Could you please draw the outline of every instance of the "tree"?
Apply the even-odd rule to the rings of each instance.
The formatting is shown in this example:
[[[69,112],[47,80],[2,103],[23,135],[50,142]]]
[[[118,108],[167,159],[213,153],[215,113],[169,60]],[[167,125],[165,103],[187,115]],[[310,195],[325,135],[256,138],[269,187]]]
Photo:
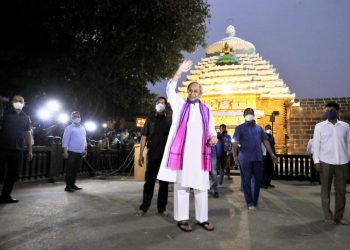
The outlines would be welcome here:
[[[205,20],[210,17],[207,0],[60,0],[14,0],[3,3],[1,10],[1,19],[2,40],[0,50],[0,94],[6,96],[21,92],[33,102],[43,93],[58,96],[68,102],[72,107],[92,116],[122,115],[130,117],[145,111],[145,107],[154,97],[145,86],[149,82],[154,83],[172,74],[182,59],[181,51],[193,52],[197,46],[203,45],[206,31]]]

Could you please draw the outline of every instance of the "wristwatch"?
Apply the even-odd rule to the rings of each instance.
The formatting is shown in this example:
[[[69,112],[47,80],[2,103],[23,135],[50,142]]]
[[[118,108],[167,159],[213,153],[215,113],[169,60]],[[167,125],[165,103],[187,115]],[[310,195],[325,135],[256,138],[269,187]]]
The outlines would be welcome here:
[[[271,154],[271,157],[274,158],[278,158],[275,154]]]

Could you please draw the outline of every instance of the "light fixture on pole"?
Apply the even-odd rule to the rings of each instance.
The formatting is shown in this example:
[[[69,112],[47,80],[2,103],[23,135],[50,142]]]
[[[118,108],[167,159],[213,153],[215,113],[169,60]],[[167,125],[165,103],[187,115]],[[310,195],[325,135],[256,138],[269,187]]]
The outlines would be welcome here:
[[[271,132],[273,136],[274,131],[274,127],[273,125],[275,121],[275,117],[278,116],[279,116],[279,111],[273,111],[270,117],[271,127]]]

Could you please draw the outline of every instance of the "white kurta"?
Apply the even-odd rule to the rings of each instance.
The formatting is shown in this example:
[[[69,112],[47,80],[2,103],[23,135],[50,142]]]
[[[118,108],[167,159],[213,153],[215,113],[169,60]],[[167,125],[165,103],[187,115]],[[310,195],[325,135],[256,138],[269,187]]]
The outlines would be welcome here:
[[[179,184],[183,187],[187,187],[202,190],[207,190],[210,188],[209,179],[209,172],[202,170],[202,161],[201,157],[202,151],[202,137],[203,131],[202,118],[198,103],[194,104],[191,104],[189,117],[187,125],[186,139],[185,143],[183,161],[183,170],[173,170],[167,167],[170,148],[176,133],[182,108],[185,102],[186,101],[176,94],[175,88],[176,90],[177,83],[172,83],[169,81],[167,85],[167,92],[168,100],[173,110],[172,123],[167,141],[162,160],[157,179],[170,182],[175,182]],[[215,124],[211,113],[209,109],[209,130],[210,136],[216,136]]]

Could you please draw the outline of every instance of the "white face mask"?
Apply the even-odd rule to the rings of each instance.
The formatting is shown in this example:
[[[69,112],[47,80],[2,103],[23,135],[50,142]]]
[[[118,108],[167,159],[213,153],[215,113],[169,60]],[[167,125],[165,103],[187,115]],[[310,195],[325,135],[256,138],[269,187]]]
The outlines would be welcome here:
[[[157,103],[155,107],[157,112],[163,112],[165,109],[165,105],[161,103],[158,103],[158,105]]]
[[[22,110],[24,106],[24,103],[18,102],[13,102],[13,107],[17,110]]]
[[[75,118],[71,121],[75,124],[79,124],[81,122],[81,118]]]
[[[250,114],[249,114],[245,116],[245,120],[248,122],[255,120],[254,119],[254,115]]]
[[[272,130],[271,132],[271,129],[267,129],[265,132],[268,134],[271,134]]]

